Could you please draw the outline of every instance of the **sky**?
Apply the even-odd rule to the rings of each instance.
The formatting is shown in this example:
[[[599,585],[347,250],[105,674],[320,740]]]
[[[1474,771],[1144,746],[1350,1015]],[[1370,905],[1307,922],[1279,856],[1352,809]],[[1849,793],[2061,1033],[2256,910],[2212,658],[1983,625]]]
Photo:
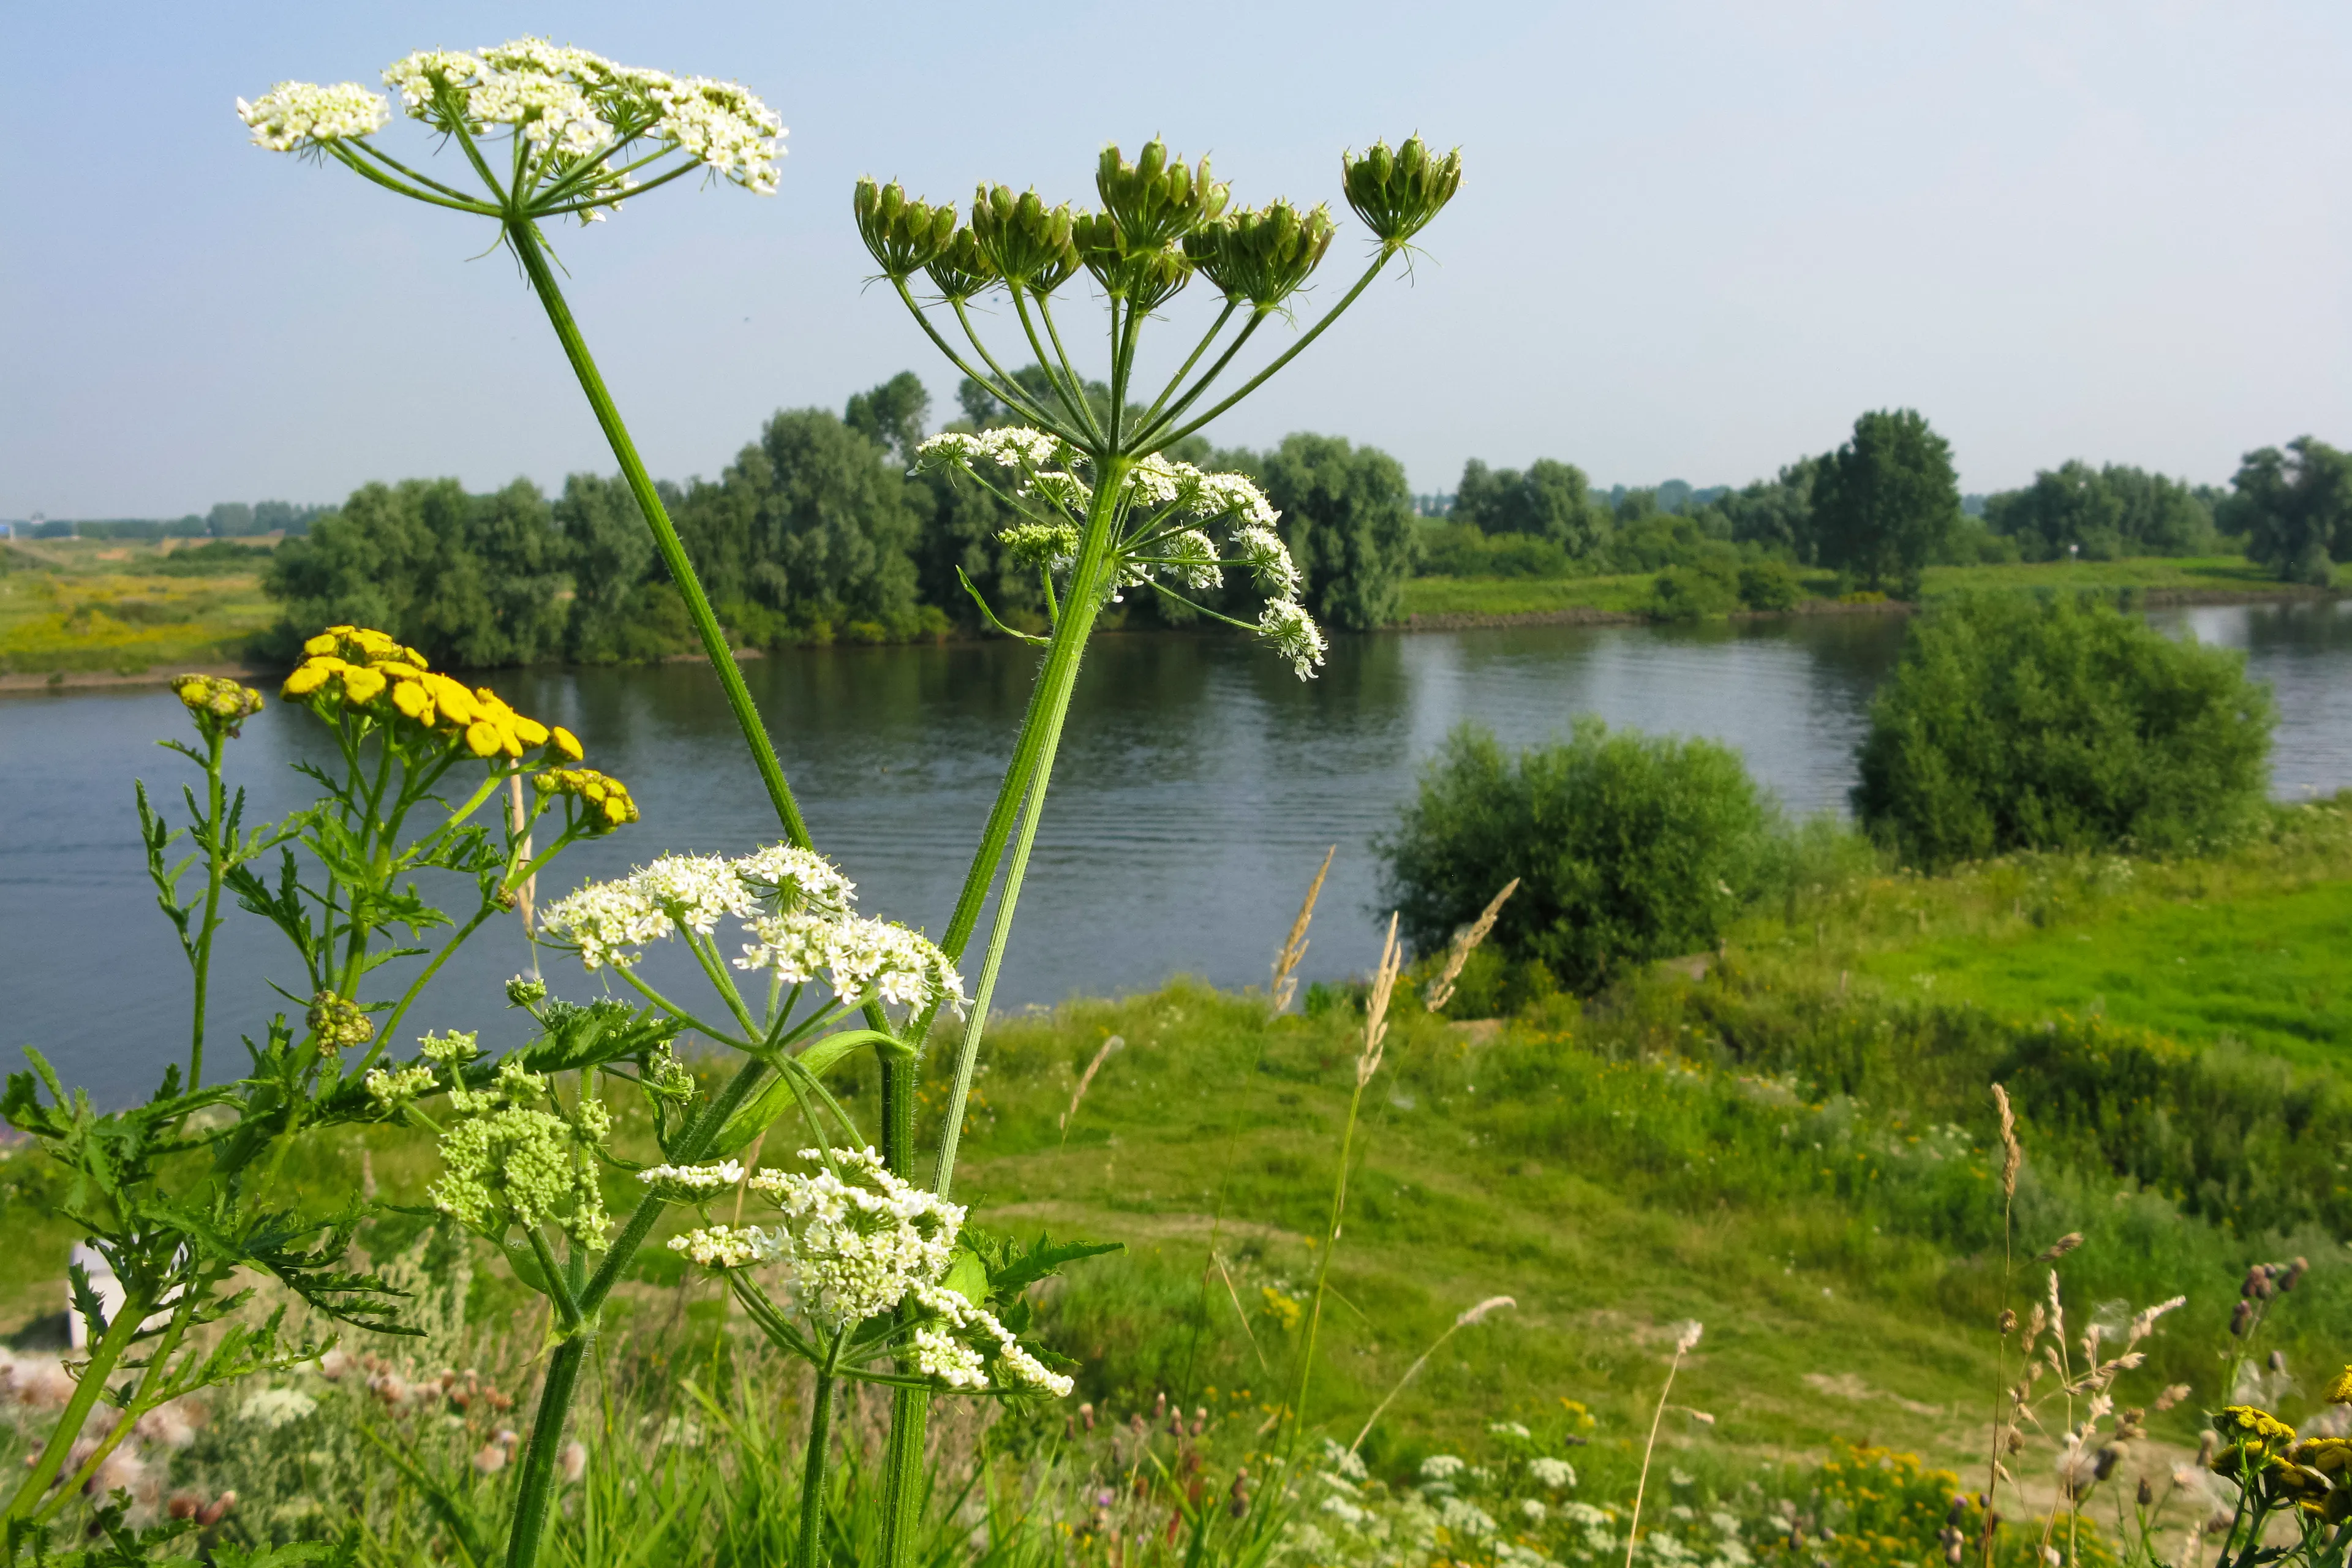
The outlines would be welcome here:
[[[1180,154],[1209,153],[1239,202],[1339,200],[1339,152],[1413,132],[1464,150],[1467,177],[1412,271],[1383,279],[1308,353],[1209,432],[1223,445],[1267,445],[1297,429],[1334,432],[1397,455],[1417,491],[1451,489],[1465,461],[1573,460],[1600,483],[1740,483],[1838,443],[1863,409],[1916,405],[1951,440],[1965,489],[2000,489],[2076,456],[2225,482],[2242,451],[2308,433],[2351,444],[2352,8],[2336,3],[1767,3],[1084,5],[715,4],[41,4],[0,2],[0,140],[16,149],[0,187],[0,517],[173,517],[226,500],[335,500],[367,480],[453,474],[477,489],[614,466],[533,299],[482,224],[248,145],[232,105],[283,79],[368,81],[402,53],[540,33],[630,62],[743,80],[791,129],[775,196],[682,182],[559,244],[572,304],[655,474],[715,476],[777,408],[826,405],[912,367],[950,414],[957,377],[871,272],[850,220],[851,184],[866,172],[960,203],[981,178],[1087,203],[1097,150],[1163,134]],[[1298,322],[1341,292],[1365,251],[1350,220]],[[386,145],[427,157],[422,129],[395,121]],[[1179,341],[1201,300],[1184,298],[1155,342]]]

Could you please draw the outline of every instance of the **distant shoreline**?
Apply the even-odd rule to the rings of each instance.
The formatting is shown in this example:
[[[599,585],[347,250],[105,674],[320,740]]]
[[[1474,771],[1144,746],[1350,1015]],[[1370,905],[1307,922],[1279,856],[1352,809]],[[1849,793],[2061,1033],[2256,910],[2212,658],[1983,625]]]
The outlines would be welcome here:
[[[97,671],[0,673],[0,697],[58,695],[158,688],[186,672],[230,678],[251,684],[273,686],[286,674],[281,667],[234,663],[157,665],[141,672]],[[1374,629],[1372,634],[1435,632],[1543,625],[1673,625],[1644,614],[1583,605],[1532,611],[1414,613]],[[2272,587],[2128,587],[2083,591],[2130,596],[2138,607],[2331,601],[2347,596],[2344,590],[2282,584]],[[1909,615],[1919,607],[1916,603],[1893,599],[1859,603],[1811,598],[1787,611],[1734,611],[1720,619],[1740,622],[1816,616]],[[767,649],[736,649],[739,663],[771,657]],[[673,655],[663,663],[700,662],[703,655],[696,652]],[[614,667],[557,665],[526,667],[557,670]],[[957,637],[948,642],[994,640]],[[1175,635],[1197,635],[1181,627]]]

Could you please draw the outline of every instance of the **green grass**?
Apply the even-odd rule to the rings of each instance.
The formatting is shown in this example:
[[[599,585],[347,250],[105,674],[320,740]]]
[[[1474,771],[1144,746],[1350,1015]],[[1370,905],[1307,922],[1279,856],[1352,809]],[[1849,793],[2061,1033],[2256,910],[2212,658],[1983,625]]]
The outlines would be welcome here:
[[[2281,583],[2259,566],[2238,556],[1931,567],[1925,573],[1923,593],[1929,599],[1958,592],[2021,590],[2123,595],[2236,597],[2292,596],[2310,590]],[[1580,611],[1628,616],[1645,616],[1652,602],[1654,574],[1552,579],[1517,577],[1461,578],[1432,576],[1409,579],[1402,586],[1394,623],[1407,624],[1414,617],[1550,616]],[[1800,574],[1805,591],[1818,600],[1832,598],[1837,592],[1834,574],[1809,571]]]

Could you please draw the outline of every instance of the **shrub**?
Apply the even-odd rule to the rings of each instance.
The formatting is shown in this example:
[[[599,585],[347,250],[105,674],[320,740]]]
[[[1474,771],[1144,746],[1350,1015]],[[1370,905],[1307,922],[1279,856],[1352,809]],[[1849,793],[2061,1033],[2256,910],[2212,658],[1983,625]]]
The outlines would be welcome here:
[[[1565,986],[1589,991],[1624,964],[1710,946],[1766,873],[1775,814],[1733,751],[1709,741],[1612,732],[1598,719],[1585,718],[1567,741],[1507,756],[1490,733],[1471,725],[1456,730],[1423,774],[1417,796],[1403,807],[1396,831],[1378,841],[1387,887],[1415,950],[1432,952],[1473,918],[1509,878],[1522,879],[1489,941],[1512,960],[1540,963]]]
[[[1728,563],[1705,556],[1696,562],[1671,565],[1657,573],[1653,590],[1653,614],[1663,619],[1683,621],[1718,618],[1741,606],[1738,574]]]
[[[1805,595],[1794,571],[1786,562],[1769,558],[1744,564],[1738,572],[1737,590],[1740,603],[1748,609],[1762,612],[1781,612],[1793,609]]]
[[[1852,798],[1870,832],[1912,864],[1927,869],[2017,848],[2185,850],[2233,837],[2252,821],[2264,796],[2273,712],[2267,690],[2246,680],[2242,655],[2174,639],[2113,608],[2075,600],[2040,602],[2012,596],[1956,600],[1933,611],[1911,629],[1901,662],[1874,708],[1872,727],[1860,750],[1861,781]]]

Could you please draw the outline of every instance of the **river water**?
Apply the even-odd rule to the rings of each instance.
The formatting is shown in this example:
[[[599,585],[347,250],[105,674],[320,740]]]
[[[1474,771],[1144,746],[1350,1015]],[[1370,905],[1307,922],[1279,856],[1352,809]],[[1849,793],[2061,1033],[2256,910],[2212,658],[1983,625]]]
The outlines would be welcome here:
[[[1302,972],[1309,979],[1362,973],[1376,956],[1379,880],[1370,846],[1451,727],[1475,719],[1514,744],[1556,736],[1584,712],[1643,730],[1705,734],[1731,743],[1792,812],[1843,810],[1871,696],[1900,650],[1902,618],[1859,615],[1696,627],[1542,626],[1339,638],[1321,679],[1307,683],[1238,638],[1163,635],[1100,637],[1082,677],[997,1000],[1004,1007],[1150,987],[1181,973],[1229,986],[1261,982],[1325,847],[1339,846]],[[131,779],[167,796],[195,771],[152,742],[187,729],[169,693],[136,690],[0,700],[0,1054],[33,1044],[106,1104],[140,1096],[185,1047],[187,974],[169,927],[152,906],[136,837]],[[862,907],[936,931],[944,923],[1021,717],[1034,655],[996,644],[799,651],[744,666],[818,843],[860,884]],[[510,672],[496,684],[520,710],[574,729],[595,763],[629,782],[645,819],[604,842],[574,847],[541,883],[541,900],[665,850],[740,852],[775,837],[772,816],[708,670],[682,664],[626,670]],[[2279,700],[2274,791],[2290,798],[2352,784],[2352,611],[2310,604],[2158,611],[2167,629],[2241,649]],[[503,919],[477,936],[412,1016],[418,1026],[481,1028],[486,1043],[516,1037],[498,983],[530,963],[518,922]],[[217,957],[212,1061],[242,1061],[235,1041],[285,1005],[253,977],[300,989],[289,950],[249,916],[232,915]],[[232,780],[250,790],[249,822],[302,805],[310,791],[288,763],[316,752],[317,721],[274,700],[232,748]],[[603,984],[551,959],[558,994],[583,998]],[[685,964],[672,952],[646,971],[686,985]]]

